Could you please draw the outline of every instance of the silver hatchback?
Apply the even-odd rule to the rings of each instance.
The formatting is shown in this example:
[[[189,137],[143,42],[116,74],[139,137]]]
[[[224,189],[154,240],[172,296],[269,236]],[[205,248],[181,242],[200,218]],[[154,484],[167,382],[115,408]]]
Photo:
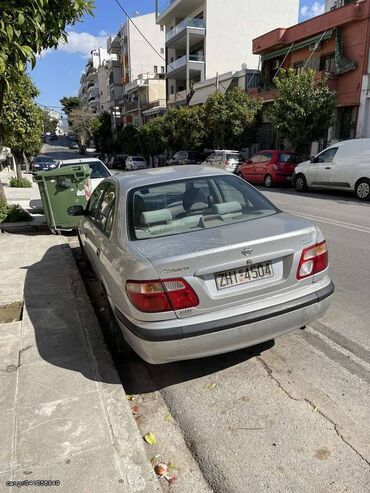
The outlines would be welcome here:
[[[235,175],[205,167],[189,166],[152,169],[126,175],[115,175],[104,180],[93,193],[86,211],[72,209],[74,215],[83,214],[78,226],[81,244],[96,274],[104,286],[111,306],[126,341],[145,361],[156,364],[213,355],[255,345],[304,326],[323,315],[327,311],[334,288],[328,274],[328,250],[322,232],[309,222],[280,211],[253,187]]]

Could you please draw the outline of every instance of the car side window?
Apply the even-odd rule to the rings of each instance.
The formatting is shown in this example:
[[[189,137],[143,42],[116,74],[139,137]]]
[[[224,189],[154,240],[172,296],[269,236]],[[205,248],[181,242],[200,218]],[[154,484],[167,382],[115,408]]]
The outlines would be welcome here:
[[[102,184],[97,187],[92,194],[88,203],[87,208],[87,214],[92,220],[96,220],[96,215],[101,199],[105,189],[105,185]]]
[[[256,155],[251,158],[251,163],[254,164],[261,162],[261,155],[259,154]]]
[[[98,227],[101,231],[105,231],[106,233],[110,234],[112,226],[113,220],[114,209],[116,194],[114,185],[109,185],[100,201],[97,212],[96,217],[96,223]]]
[[[216,155],[214,152],[213,155],[212,153],[209,157],[208,155],[207,161],[213,161],[215,159]]]
[[[215,159],[216,162],[221,162],[223,159],[223,154],[221,153],[217,153]]]
[[[320,154],[320,155],[315,158],[314,162],[319,163],[329,163],[333,162],[335,156],[337,152],[338,148],[332,148],[325,151]]]
[[[267,152],[263,153],[263,162],[267,162],[271,160],[272,158],[272,153],[270,152]]]

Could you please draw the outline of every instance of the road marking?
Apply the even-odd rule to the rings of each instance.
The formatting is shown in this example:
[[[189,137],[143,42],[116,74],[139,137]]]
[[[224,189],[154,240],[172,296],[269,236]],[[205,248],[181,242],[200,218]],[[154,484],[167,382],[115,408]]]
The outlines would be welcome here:
[[[304,218],[329,224],[347,229],[353,230],[365,233],[370,235],[370,227],[359,225],[348,223],[348,222],[331,219],[319,216],[311,215],[295,211],[284,209],[285,212]]]

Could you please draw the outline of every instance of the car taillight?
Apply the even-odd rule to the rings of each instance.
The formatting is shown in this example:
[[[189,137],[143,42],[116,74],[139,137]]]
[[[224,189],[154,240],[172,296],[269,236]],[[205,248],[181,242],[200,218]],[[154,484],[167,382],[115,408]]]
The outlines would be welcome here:
[[[154,281],[127,281],[126,286],[126,293],[132,304],[140,311],[149,313],[164,312],[174,310],[179,310],[196,306],[200,303],[196,294],[190,285],[182,278],[170,279]]]
[[[297,272],[297,279],[302,279],[311,276],[320,272],[324,270],[328,267],[328,250],[327,245],[325,240],[321,242],[303,250],[299,264]]]

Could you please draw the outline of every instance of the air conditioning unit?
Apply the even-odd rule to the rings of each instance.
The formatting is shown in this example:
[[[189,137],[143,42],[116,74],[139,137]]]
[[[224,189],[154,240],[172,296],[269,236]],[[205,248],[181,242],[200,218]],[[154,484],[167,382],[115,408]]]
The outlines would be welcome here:
[[[274,61],[272,66],[273,70],[278,70],[280,67],[280,60],[276,60]]]

